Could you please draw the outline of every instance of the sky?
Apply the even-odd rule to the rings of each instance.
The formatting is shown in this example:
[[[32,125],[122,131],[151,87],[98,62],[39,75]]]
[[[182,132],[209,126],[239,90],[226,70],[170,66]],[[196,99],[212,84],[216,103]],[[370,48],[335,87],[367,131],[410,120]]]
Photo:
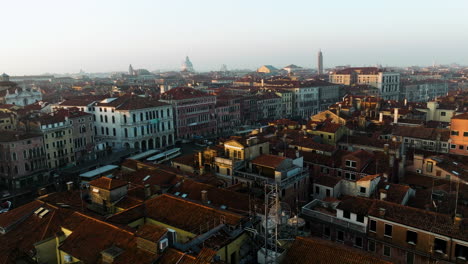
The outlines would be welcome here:
[[[402,66],[458,63],[468,65],[468,37],[467,0],[434,1],[430,0],[353,0],[338,0],[330,1],[306,0],[270,1],[256,0],[79,0],[17,0],[2,2],[0,21],[0,71],[13,75],[56,73],[97,72],[126,71],[131,63],[135,69],[144,68],[150,70],[178,70],[187,54],[197,71],[219,70],[223,63],[230,69],[254,69],[265,64],[283,67],[289,64],[315,68],[318,49],[323,51],[325,68],[340,65],[362,66],[379,64],[385,66]]]

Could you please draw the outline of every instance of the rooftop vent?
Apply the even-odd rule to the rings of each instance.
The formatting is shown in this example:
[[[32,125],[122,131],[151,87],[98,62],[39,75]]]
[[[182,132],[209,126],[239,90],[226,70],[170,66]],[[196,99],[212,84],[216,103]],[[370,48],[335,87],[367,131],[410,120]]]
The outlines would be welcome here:
[[[48,211],[50,210],[46,209],[39,214],[39,218],[42,218],[50,212]]]
[[[105,264],[109,264],[113,263],[116,258],[121,254],[122,254],[124,250],[120,248],[115,246],[111,246],[111,247],[101,252],[102,259],[102,263]]]

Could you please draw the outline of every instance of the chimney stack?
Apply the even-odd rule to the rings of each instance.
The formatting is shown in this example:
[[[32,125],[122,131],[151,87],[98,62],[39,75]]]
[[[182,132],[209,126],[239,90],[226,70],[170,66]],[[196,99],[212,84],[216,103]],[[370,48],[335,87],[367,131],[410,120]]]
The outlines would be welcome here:
[[[208,199],[207,192],[206,190],[202,190],[201,192],[201,196],[202,202],[206,204],[207,202],[208,204]]]
[[[151,194],[151,189],[149,184],[145,184],[144,187],[144,191],[145,197],[146,199],[150,198]]]
[[[67,187],[68,192],[69,191],[72,191],[73,189],[73,181],[70,181],[66,183]]]
[[[379,208],[379,215],[383,217],[384,216],[385,216],[386,209],[384,208]]]
[[[398,108],[395,108],[394,111],[394,123],[397,124],[398,122]]]
[[[379,113],[379,122],[383,122],[383,113]]]

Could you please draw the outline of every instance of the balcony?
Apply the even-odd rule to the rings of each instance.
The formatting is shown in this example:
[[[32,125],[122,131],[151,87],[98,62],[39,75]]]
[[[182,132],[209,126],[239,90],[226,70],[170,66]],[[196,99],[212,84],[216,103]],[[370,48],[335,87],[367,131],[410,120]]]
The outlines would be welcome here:
[[[233,169],[238,169],[244,166],[245,162],[242,160],[225,158],[223,157],[215,157],[214,161],[217,164],[225,166],[230,167]]]
[[[329,209],[325,206],[323,201],[316,199],[302,207],[301,211],[302,215],[306,216],[310,219],[314,221],[329,223],[348,229],[356,231],[362,233],[366,233],[366,225],[358,225],[336,217],[336,212],[333,213],[334,209]]]

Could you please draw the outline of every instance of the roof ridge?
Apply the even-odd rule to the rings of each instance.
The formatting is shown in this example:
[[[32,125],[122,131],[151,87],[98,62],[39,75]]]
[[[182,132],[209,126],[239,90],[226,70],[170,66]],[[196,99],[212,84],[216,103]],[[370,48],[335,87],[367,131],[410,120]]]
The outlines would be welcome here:
[[[116,229],[125,232],[129,234],[134,235],[134,233],[126,230],[114,225],[109,223],[95,218],[84,214],[77,211],[74,212],[82,216],[83,216],[89,220],[94,221],[99,223],[104,224],[114,229]]]

